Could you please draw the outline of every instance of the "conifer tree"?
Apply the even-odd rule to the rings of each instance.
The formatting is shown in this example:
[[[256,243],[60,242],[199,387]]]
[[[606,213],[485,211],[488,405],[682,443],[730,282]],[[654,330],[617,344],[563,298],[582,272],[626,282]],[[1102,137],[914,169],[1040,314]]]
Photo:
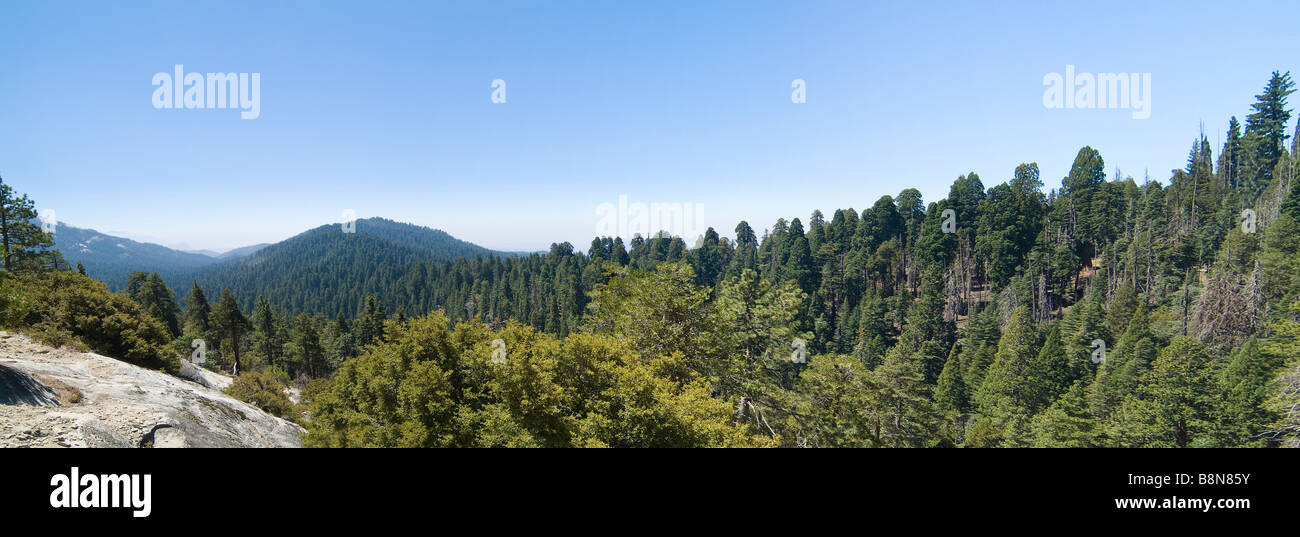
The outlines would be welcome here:
[[[935,408],[944,414],[966,414],[969,410],[969,393],[963,379],[960,349],[958,345],[954,345],[939,377],[935,392]]]
[[[1285,126],[1291,115],[1291,111],[1287,107],[1286,98],[1295,91],[1294,84],[1289,73],[1280,73],[1275,71],[1261,94],[1256,96],[1256,101],[1252,106],[1253,112],[1247,116],[1244,140],[1245,153],[1248,158],[1245,173],[1244,198],[1250,206],[1270,183],[1276,166],[1285,150],[1285,141],[1288,137]]]
[[[135,271],[129,275],[125,291],[130,298],[141,306],[142,310],[150,314],[164,323],[172,337],[179,336],[181,331],[181,319],[179,307],[176,303],[174,294],[157,272],[150,274],[140,271]]]
[[[810,246],[806,237],[799,219],[795,218],[791,224],[790,230],[786,238],[788,242],[788,256],[785,262],[782,273],[782,279],[787,279],[796,282],[801,290],[809,294],[815,291],[815,284],[816,274],[813,268]]]
[[[185,322],[187,333],[205,334],[209,331],[211,307],[201,286],[195,281],[192,285],[189,297],[186,299]]]
[[[276,366],[287,372],[291,369],[284,363],[283,348],[285,336],[281,331],[278,316],[264,296],[259,296],[253,311],[251,322],[255,337],[254,347],[268,365]]]
[[[1078,448],[1097,447],[1100,434],[1095,420],[1089,411],[1086,399],[1086,388],[1083,380],[1073,384],[1066,393],[1033,419],[1034,446],[1049,448]]]
[[[240,372],[240,359],[239,355],[241,336],[248,332],[252,327],[250,322],[241,310],[235,297],[229,289],[224,289],[217,305],[211,312],[210,317],[211,326],[222,336],[223,340],[228,340],[232,359],[232,374],[237,376]]]
[[[1202,344],[1191,338],[1179,337],[1162,350],[1143,380],[1143,385],[1130,397],[1125,400],[1124,420],[1132,421],[1125,429],[1127,438],[1121,439],[1122,445],[1185,447],[1195,444],[1214,446],[1212,434],[1218,430],[1220,417],[1219,402],[1221,387],[1211,368],[1210,358]]]
[[[315,378],[323,375],[326,369],[325,358],[325,353],[320,341],[320,337],[312,318],[305,314],[299,314],[293,324],[292,337],[294,357],[293,361],[294,367],[289,370],[291,376],[296,376],[300,373],[305,373],[309,376]]]
[[[875,371],[881,390],[882,413],[880,438],[890,447],[926,447],[943,440],[935,436],[940,424],[931,402],[931,387],[925,383],[920,361],[897,344],[886,356],[883,364]]]
[[[1075,371],[1071,367],[1061,337],[1059,322],[1050,328],[1043,344],[1031,365],[1032,388],[1030,394],[1031,411],[1036,412],[1049,405],[1065,392],[1076,379],[1073,375]]]
[[[372,294],[366,297],[364,308],[357,322],[357,344],[362,347],[376,343],[384,338],[384,321],[388,317],[383,307]]]
[[[1013,416],[1030,413],[1035,405],[1036,385],[1041,380],[1034,377],[1034,365],[1037,355],[1037,337],[1027,306],[1020,306],[1013,313],[1010,321],[1000,340],[997,354],[976,396],[976,402],[981,414],[991,417],[999,426],[1004,427]]]
[[[63,260],[58,251],[53,249],[55,245],[53,237],[32,221],[37,218],[34,202],[25,195],[18,196],[0,177],[0,245],[4,270],[11,273],[28,274],[52,270]]]

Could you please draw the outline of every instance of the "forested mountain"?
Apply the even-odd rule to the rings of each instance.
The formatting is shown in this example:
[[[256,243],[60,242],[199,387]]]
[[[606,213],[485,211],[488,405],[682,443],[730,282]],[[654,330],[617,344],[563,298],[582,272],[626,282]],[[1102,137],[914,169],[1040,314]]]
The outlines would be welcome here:
[[[53,235],[56,247],[72,265],[81,264],[85,267],[88,275],[104,282],[113,290],[122,289],[130,273],[134,271],[156,271],[170,279],[177,278],[198,268],[216,263],[220,259],[201,254],[180,251],[150,243],[145,243],[101,233],[92,229],[79,228],[59,223]]]
[[[440,230],[378,218],[356,220],[354,233],[345,233],[340,224],[323,225],[281,242],[260,249],[250,255],[166,279],[179,292],[185,292],[191,282],[197,281],[206,289],[231,289],[239,297],[241,306],[251,308],[256,297],[264,296],[275,306],[296,312],[320,313],[332,316],[341,313],[354,314],[365,295],[387,292],[386,284],[397,281],[412,267],[422,262],[439,262],[473,256],[494,256],[509,257],[515,254],[494,251],[457,239]]]

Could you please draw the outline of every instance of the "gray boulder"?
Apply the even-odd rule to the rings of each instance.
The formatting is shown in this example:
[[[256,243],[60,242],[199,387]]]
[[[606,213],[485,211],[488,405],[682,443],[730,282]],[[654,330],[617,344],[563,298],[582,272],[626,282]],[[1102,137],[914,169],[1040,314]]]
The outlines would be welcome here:
[[[219,391],[230,383],[231,378],[183,362],[182,378],[143,368],[97,354],[50,348],[19,334],[0,332],[0,447],[301,447],[302,427],[266,413]]]

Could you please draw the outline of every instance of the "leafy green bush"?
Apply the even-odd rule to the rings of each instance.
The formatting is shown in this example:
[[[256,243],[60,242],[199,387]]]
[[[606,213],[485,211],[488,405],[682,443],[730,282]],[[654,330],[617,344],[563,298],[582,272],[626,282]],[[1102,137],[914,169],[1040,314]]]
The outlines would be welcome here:
[[[285,385],[279,382],[273,375],[255,371],[247,371],[236,377],[231,385],[225,389],[225,393],[237,399],[245,402],[273,415],[290,420],[297,421],[296,408],[284,393]]]
[[[19,326],[24,320],[33,307],[33,301],[30,295],[16,279],[4,272],[0,272],[0,327],[11,328]]]
[[[292,382],[290,375],[282,368],[277,365],[268,365],[263,368],[264,372],[278,383],[285,387],[289,386]]]
[[[140,310],[138,305],[123,295],[110,293],[104,283],[73,272],[57,271],[14,281],[33,300],[22,319],[14,324],[30,328],[37,337],[50,344],[58,345],[79,342],[95,352],[142,366],[174,373],[179,369],[179,361],[169,344],[171,337],[162,322]]]
[[[644,359],[620,341],[602,335],[572,334],[562,340],[513,322],[494,332],[481,322],[458,323],[453,330],[446,315],[434,313],[393,328],[384,341],[370,347],[359,357],[346,362],[330,383],[310,387],[310,421],[304,445],[310,447],[690,447],[769,446],[776,442],[747,434],[745,427],[733,424],[734,406],[711,396],[708,382],[686,369],[682,353]],[[492,340],[502,339],[509,347],[504,363],[492,361]]]
[[[319,378],[308,381],[302,391],[301,404],[305,406],[309,406],[317,398],[331,389],[332,385],[332,380],[328,378]]]

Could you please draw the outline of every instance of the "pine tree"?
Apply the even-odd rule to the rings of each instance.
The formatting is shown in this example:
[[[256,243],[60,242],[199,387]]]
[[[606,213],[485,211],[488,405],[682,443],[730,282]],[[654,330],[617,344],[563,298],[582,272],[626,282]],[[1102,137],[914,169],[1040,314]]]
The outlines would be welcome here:
[[[172,337],[179,336],[182,330],[180,309],[176,303],[174,294],[157,272],[149,274],[142,271],[135,271],[129,275],[125,291],[130,298],[142,307],[141,309],[163,322]]]
[[[1224,422],[1231,445],[1248,445],[1258,441],[1254,438],[1263,432],[1280,417],[1268,408],[1267,401],[1273,387],[1271,381],[1284,363],[1285,357],[1266,352],[1258,341],[1253,338],[1235,353],[1223,374],[1223,380],[1227,390],[1223,410],[1226,418]]]
[[[797,388],[804,401],[800,410],[800,431],[797,436],[807,438],[801,443],[810,447],[878,447],[883,443],[876,433],[881,411],[880,391],[871,372],[863,367],[861,363],[849,356],[831,354],[809,357],[809,368],[800,375]]]
[[[1239,187],[1239,176],[1242,157],[1241,151],[1243,146],[1241,126],[1236,116],[1230,118],[1227,137],[1220,155],[1218,174],[1222,177],[1225,188],[1236,191]]]
[[[809,294],[813,293],[816,289],[816,273],[813,268],[810,246],[804,234],[802,226],[798,218],[792,221],[789,233],[786,239],[789,243],[788,250],[788,256],[782,271],[782,279],[787,279],[796,282],[801,290]]]
[[[206,334],[210,328],[210,317],[211,307],[201,286],[195,281],[192,285],[190,294],[186,301],[185,318],[185,333]]]
[[[1110,419],[1126,397],[1132,395],[1138,388],[1150,369],[1150,364],[1155,359],[1159,349],[1151,332],[1149,317],[1143,306],[1132,317],[1124,333],[1118,342],[1104,357],[1104,361],[1099,365],[1089,390],[1089,397],[1092,414],[1102,419]]]
[[[931,387],[924,382],[920,361],[911,355],[900,346],[895,346],[887,355],[884,362],[875,372],[881,389],[882,419],[878,426],[881,431],[877,434],[889,447],[926,447],[941,440],[935,434],[939,428],[939,421],[931,402]]]
[[[352,332],[351,324],[343,314],[339,314],[329,328],[328,339],[327,368],[331,370],[338,367],[347,360],[357,355],[355,338]]]
[[[53,249],[55,245],[53,237],[32,221],[37,218],[34,202],[25,195],[19,196],[0,178],[0,245],[3,249],[3,267],[6,272],[26,274],[52,270],[62,261],[62,257],[57,250]]]
[[[1098,151],[1090,147],[1084,147],[1079,151],[1068,175],[1063,181],[1062,195],[1065,199],[1067,229],[1074,231],[1070,234],[1078,240],[1083,248],[1080,252],[1080,259],[1087,260],[1098,252],[1104,226],[1103,215],[1095,214],[1094,200],[1105,180],[1105,163]]]
[[[731,336],[738,356],[749,362],[786,355],[791,342],[795,337],[806,339],[807,335],[797,331],[796,316],[806,298],[793,282],[787,281],[778,286],[760,278],[753,270],[744,270],[740,276],[727,280],[721,285],[715,305],[724,330]]]
[[[254,332],[254,347],[268,365],[276,366],[285,371],[290,372],[288,364],[284,363],[283,349],[284,341],[284,336],[281,332],[276,313],[265,297],[259,296],[251,318],[252,328]]]
[[[319,334],[311,317],[305,314],[299,314],[296,319],[292,330],[293,334],[294,367],[289,371],[291,376],[295,376],[299,373],[304,373],[314,378],[324,375],[326,367],[324,350],[321,344]]]
[[[374,296],[370,295],[366,299],[364,308],[357,322],[357,344],[362,347],[376,343],[382,340],[384,336],[384,322],[387,317],[383,305],[378,302]]]
[[[1290,191],[1284,199],[1280,209],[1281,213],[1289,216],[1294,220],[1300,221],[1300,181],[1293,178]]]
[[[229,348],[232,358],[232,374],[236,376],[240,373],[240,337],[253,327],[240,308],[236,299],[229,289],[224,289],[217,305],[210,314],[211,325],[224,339],[228,338],[230,342]]]
[[[1089,411],[1085,397],[1086,389],[1082,380],[1073,384],[1066,393],[1033,419],[1034,446],[1050,448],[1076,448],[1097,447],[1100,433],[1097,423]]]
[[[1033,367],[1037,356],[1037,335],[1030,318],[1030,312],[1026,306],[1020,306],[1013,313],[1010,321],[1000,340],[996,357],[976,395],[976,402],[981,414],[991,417],[999,427],[1004,427],[1013,416],[1030,413],[1036,404],[1037,383],[1041,380],[1034,377]]]
[[[1280,369],[1271,384],[1271,393],[1264,409],[1277,415],[1278,419],[1269,426],[1265,434],[1269,441],[1289,447],[1300,447],[1300,322],[1296,322],[1300,315],[1300,300],[1289,303],[1288,317],[1270,325],[1271,334],[1261,346],[1261,351],[1272,356],[1284,358],[1286,362]]]
[[[621,266],[625,266],[630,262],[630,258],[624,245],[621,237],[615,237],[614,240],[612,260]]]
[[[753,230],[747,222],[742,221],[735,227],[736,239],[736,252],[732,259],[732,263],[728,276],[737,276],[746,269],[758,271],[758,260],[757,239]]]
[[[922,276],[920,295],[906,317],[906,323],[899,338],[899,345],[903,345],[920,360],[924,381],[930,384],[934,384],[942,370],[946,357],[955,340],[955,324],[944,316],[946,300],[941,276],[936,268],[929,267]]]
[[[992,363],[997,351],[997,344],[1001,337],[998,308],[996,303],[990,303],[970,316],[964,330],[962,350],[963,381],[972,397],[982,384],[989,367]]]
[[[1286,106],[1287,97],[1295,91],[1289,72],[1285,73],[1274,72],[1263,92],[1256,96],[1256,102],[1252,106],[1253,112],[1247,116],[1244,143],[1247,162],[1243,196],[1249,207],[1254,201],[1272,181],[1273,172],[1285,149],[1285,140],[1289,137],[1285,127],[1292,114]]]
[[[1162,350],[1143,380],[1143,384],[1132,397],[1125,400],[1124,420],[1132,421],[1121,429],[1127,431],[1120,440],[1121,445],[1189,447],[1194,444],[1214,446],[1212,434],[1219,428],[1219,406],[1222,390],[1218,379],[1213,375],[1209,356],[1202,344],[1191,338],[1179,337]]]
[[[1050,328],[1044,343],[1031,364],[1032,387],[1030,401],[1031,411],[1038,412],[1055,400],[1068,389],[1075,380],[1064,345],[1061,338],[1059,323]]]
[[[959,345],[954,345],[939,377],[935,393],[935,401],[936,409],[945,414],[966,414],[969,410],[970,396],[962,376],[961,354]]]

